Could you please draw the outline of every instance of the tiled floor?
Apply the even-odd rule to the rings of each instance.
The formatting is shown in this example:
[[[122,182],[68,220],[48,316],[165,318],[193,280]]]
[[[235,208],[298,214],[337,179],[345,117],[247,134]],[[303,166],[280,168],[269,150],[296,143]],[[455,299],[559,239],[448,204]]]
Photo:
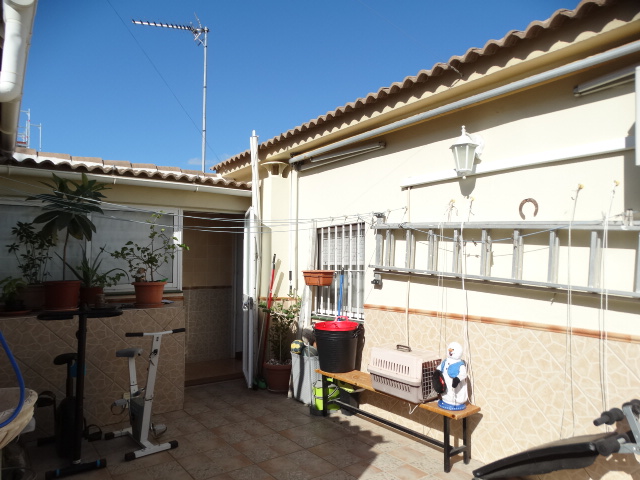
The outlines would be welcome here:
[[[185,364],[185,386],[191,386],[205,384],[220,381],[243,378],[242,359],[229,358],[227,359],[221,359],[191,363]]]
[[[168,431],[161,437],[160,441],[178,440],[178,448],[127,462],[123,459],[125,452],[136,449],[132,439],[122,438],[85,443],[83,449],[83,461],[107,458],[107,468],[81,474],[74,477],[92,480],[111,479],[115,480],[184,479],[250,480],[277,479],[283,480],[330,479],[431,479],[468,480],[472,478],[471,471],[481,465],[473,460],[466,466],[457,456],[451,473],[443,473],[441,451],[356,416],[346,416],[338,412],[326,418],[311,415],[308,407],[283,395],[248,389],[241,379],[186,388],[184,410],[157,416],[154,421],[168,425]],[[28,443],[28,452],[32,468],[37,471],[38,479],[44,479],[44,472],[66,465],[55,457],[53,446],[38,447]]]

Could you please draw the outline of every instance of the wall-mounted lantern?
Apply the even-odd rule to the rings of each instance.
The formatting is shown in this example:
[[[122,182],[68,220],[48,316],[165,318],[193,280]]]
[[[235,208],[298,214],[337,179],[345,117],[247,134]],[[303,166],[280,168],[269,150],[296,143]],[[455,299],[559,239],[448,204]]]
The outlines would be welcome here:
[[[484,147],[484,140],[478,135],[472,135],[467,133],[463,125],[461,135],[451,147],[454,157],[456,173],[464,178],[473,171],[473,167],[475,158],[480,156]]]

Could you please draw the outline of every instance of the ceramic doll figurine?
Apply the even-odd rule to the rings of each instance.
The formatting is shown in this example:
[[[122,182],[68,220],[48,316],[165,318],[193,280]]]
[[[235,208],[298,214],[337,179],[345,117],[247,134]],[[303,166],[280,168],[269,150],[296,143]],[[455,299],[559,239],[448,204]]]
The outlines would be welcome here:
[[[439,407],[449,410],[463,410],[466,406],[468,398],[467,385],[467,370],[465,362],[461,358],[463,352],[460,344],[456,342],[449,343],[446,357],[439,366],[434,373],[434,378],[435,390],[442,395],[438,403]]]

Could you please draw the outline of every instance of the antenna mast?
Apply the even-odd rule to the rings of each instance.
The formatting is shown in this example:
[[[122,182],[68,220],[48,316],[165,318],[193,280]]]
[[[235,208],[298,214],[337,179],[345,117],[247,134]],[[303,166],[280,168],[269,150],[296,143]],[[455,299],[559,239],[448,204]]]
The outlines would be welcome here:
[[[158,22],[152,22],[136,20],[131,20],[134,24],[176,29],[189,31],[194,35],[194,39],[198,45],[203,45],[204,49],[204,67],[203,90],[202,126],[202,145],[201,149],[202,163],[202,172],[205,173],[206,147],[206,106],[207,84],[207,38],[209,30],[207,27],[202,27],[201,23],[198,17],[194,14],[198,23],[198,27],[194,27],[193,25],[184,25],[170,24]]]

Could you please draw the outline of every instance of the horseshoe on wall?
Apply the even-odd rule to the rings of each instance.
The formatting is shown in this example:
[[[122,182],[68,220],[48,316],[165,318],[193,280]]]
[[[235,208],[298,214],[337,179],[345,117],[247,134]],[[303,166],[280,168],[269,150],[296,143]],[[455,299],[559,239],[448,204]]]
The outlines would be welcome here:
[[[533,217],[537,216],[538,210],[538,204],[536,200],[532,198],[527,198],[522,201],[519,206],[519,212],[520,216],[524,221],[525,217],[525,216],[523,212],[523,206],[527,203],[532,203],[534,206],[534,210]]]

